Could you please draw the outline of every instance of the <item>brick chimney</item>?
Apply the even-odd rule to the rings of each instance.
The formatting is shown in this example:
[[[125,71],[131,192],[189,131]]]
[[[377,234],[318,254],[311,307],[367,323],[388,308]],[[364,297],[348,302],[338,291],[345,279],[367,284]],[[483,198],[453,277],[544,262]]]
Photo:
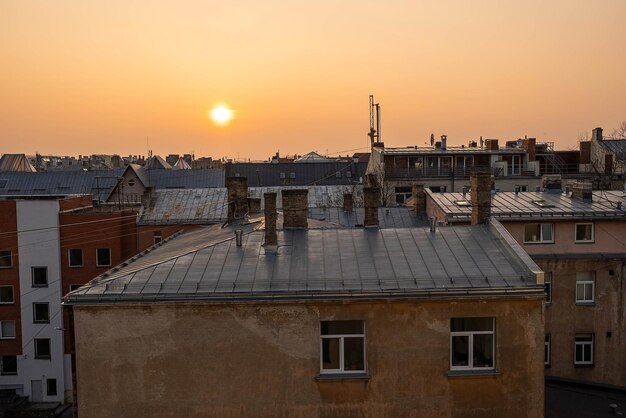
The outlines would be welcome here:
[[[267,249],[267,247],[277,247],[277,218],[276,203],[277,193],[273,192],[270,193],[264,193],[265,219],[265,238],[264,245]]]
[[[572,184],[572,190],[571,199],[577,199],[582,200],[588,202],[592,202],[593,198],[592,187],[592,182],[576,182]]]
[[[145,209],[149,209],[147,208],[151,207],[152,202],[152,198],[153,188],[149,186],[145,188],[144,192],[141,197],[141,203],[144,208]]]
[[[524,140],[525,144],[524,143],[528,156],[528,161],[535,161],[536,159],[536,138],[528,138]]]
[[[343,210],[346,212],[352,212],[354,204],[353,203],[353,194],[351,193],[344,193],[343,198]]]
[[[380,198],[380,188],[376,186],[369,186],[363,188],[364,198],[364,221],[363,223],[364,227],[379,227],[378,210]]]
[[[491,202],[491,176],[489,172],[481,171],[472,174],[470,180],[472,209],[471,224],[473,225],[483,223],[490,216]]]
[[[260,213],[261,211],[261,199],[259,198],[248,198],[247,201],[248,201],[249,213]]]
[[[247,177],[227,177],[227,184],[228,212],[227,222],[231,223],[237,220],[243,219],[248,210],[247,193],[248,193],[247,182]]]
[[[485,145],[487,150],[499,150],[498,139],[486,139],[485,141]]]
[[[283,224],[283,228],[308,228],[308,189],[290,189],[281,191],[282,196],[284,219]]]
[[[422,214],[426,213],[426,195],[424,185],[420,184],[414,184],[412,188],[412,192],[414,199],[416,203],[416,215],[418,216]]]
[[[598,128],[593,129],[592,134],[592,141],[602,141],[603,139],[603,129],[598,127]]]
[[[542,175],[542,186],[544,190],[549,193],[562,193],[562,176],[559,174],[555,174],[551,175]]]

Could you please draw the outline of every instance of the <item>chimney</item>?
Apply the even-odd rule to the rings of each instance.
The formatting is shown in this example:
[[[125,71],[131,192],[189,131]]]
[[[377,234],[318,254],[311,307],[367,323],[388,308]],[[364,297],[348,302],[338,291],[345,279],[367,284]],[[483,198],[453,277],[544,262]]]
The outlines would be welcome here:
[[[153,188],[149,186],[145,190],[141,197],[141,203],[144,209],[148,209],[151,205],[152,195]],[[98,200],[99,198],[101,196],[98,196]]]
[[[239,229],[235,230],[236,246],[241,248],[242,244],[243,230]]]
[[[491,202],[491,176],[489,172],[481,171],[472,174],[470,182],[471,190],[472,213],[471,220],[472,225],[483,223],[490,216]]]
[[[487,139],[486,141],[485,139],[486,149],[489,150],[499,150],[498,139]]]
[[[277,193],[273,192],[264,194],[265,218],[265,240],[264,247],[277,247],[277,220],[276,203]]]
[[[536,138],[527,138],[525,140],[527,147],[528,161],[535,161],[536,159]]]
[[[432,215],[429,219],[430,231],[432,233],[436,232],[436,218],[433,216]]]
[[[228,177],[227,182],[228,213],[227,222],[231,223],[237,220],[242,220],[248,211],[247,192],[248,192],[247,185],[247,177]]]
[[[553,175],[542,175],[542,187],[545,192],[552,193],[562,193],[562,178],[560,174]]]
[[[380,188],[375,186],[363,187],[364,199],[364,221],[363,223],[364,227],[379,227],[378,215],[378,211],[380,196]]]
[[[441,135],[441,148],[442,150],[446,150],[447,144],[447,135]]]
[[[426,213],[426,194],[424,189],[424,185],[420,184],[414,184],[412,190],[413,195],[416,203],[416,215],[418,216],[422,214]]]
[[[593,198],[592,189],[592,182],[577,182],[572,184],[572,191],[571,198],[581,200],[588,202],[592,202]]]
[[[592,134],[592,141],[602,141],[603,139],[603,129],[598,127],[598,128],[593,129]]]
[[[344,193],[343,198],[344,196],[343,205],[343,210],[346,212],[352,212],[353,210],[353,194],[351,193]]]
[[[248,201],[249,213],[260,213],[261,211],[261,199],[259,198],[248,198]]]
[[[308,228],[308,189],[291,189],[281,191],[282,196],[284,220],[283,223],[283,228]]]

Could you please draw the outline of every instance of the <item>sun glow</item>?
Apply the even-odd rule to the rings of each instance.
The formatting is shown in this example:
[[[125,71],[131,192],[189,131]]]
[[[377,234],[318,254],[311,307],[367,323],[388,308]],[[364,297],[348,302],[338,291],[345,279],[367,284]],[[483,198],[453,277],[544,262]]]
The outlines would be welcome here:
[[[217,104],[210,112],[210,117],[214,123],[220,126],[224,126],[228,124],[234,117],[234,111],[224,104]]]

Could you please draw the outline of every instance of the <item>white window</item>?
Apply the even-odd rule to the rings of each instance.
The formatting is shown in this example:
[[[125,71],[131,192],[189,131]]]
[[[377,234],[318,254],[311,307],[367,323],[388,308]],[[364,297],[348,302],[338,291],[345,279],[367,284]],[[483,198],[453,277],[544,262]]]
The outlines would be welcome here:
[[[545,334],[544,347],[544,365],[548,367],[551,363],[551,334]]]
[[[10,304],[14,303],[13,288],[13,286],[0,286],[0,304]]]
[[[51,357],[50,339],[46,338],[34,338],[35,356],[36,359],[50,359]]]
[[[0,339],[15,339],[16,337],[15,322],[14,320],[3,320],[1,321],[0,322]]]
[[[580,272],[576,272],[576,303],[579,304],[594,303],[595,299],[595,272],[591,271],[584,271]]]
[[[495,319],[491,317],[477,317],[473,318],[451,318],[451,345],[450,364],[451,370],[475,370],[494,369],[494,364],[495,342],[494,337]]]
[[[1,250],[0,253],[0,268],[11,268],[12,266],[12,254],[11,250]]]
[[[577,334],[575,337],[575,359],[574,363],[577,365],[593,365],[593,350],[594,338],[593,334]]]
[[[111,266],[111,252],[110,248],[98,248],[96,251],[96,264],[98,267],[107,266]]]
[[[69,267],[82,267],[83,265],[83,253],[82,249],[68,249],[68,263]]]
[[[579,223],[575,225],[575,243],[588,243],[594,241],[594,223]]]
[[[33,303],[33,323],[50,323],[49,307],[49,303],[39,302],[35,302],[37,303]]]
[[[529,223],[524,225],[524,243],[554,243],[553,230],[553,224],[549,223]]]
[[[365,342],[364,325],[363,321],[357,320],[343,320],[339,321],[321,321],[320,364],[321,373],[352,373],[365,372]]]
[[[48,285],[47,267],[31,267],[32,279],[32,287],[47,287]]]
[[[552,302],[552,272],[545,272],[544,275],[544,283],[546,295],[546,304],[551,304]]]

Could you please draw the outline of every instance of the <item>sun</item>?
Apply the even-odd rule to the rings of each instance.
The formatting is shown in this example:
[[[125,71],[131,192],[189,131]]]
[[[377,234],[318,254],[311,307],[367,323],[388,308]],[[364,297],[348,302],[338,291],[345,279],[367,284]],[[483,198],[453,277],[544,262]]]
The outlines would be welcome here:
[[[227,125],[234,117],[234,111],[224,104],[217,104],[210,112],[210,117],[216,125],[223,126]]]

